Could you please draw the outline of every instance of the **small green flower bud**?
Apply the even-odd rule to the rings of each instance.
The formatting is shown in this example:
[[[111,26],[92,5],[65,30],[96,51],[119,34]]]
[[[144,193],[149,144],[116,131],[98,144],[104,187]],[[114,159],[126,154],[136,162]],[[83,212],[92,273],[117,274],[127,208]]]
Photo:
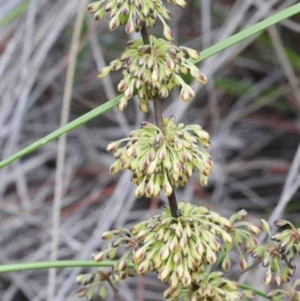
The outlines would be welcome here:
[[[167,246],[163,246],[160,251],[160,254],[159,254],[162,261],[164,261],[168,258],[170,254],[169,249],[170,248],[166,245]]]
[[[110,277],[111,273],[112,272],[108,271],[99,270],[98,274],[100,282],[101,281],[105,281]]]
[[[214,264],[217,260],[216,254],[210,249],[207,249],[207,253],[205,257],[207,262],[210,264]]]
[[[93,260],[97,262],[101,262],[105,257],[105,252],[100,252],[98,253],[93,256]]]
[[[103,19],[105,15],[105,10],[103,9],[99,9],[99,10],[95,12],[94,17],[94,18],[96,21],[100,21],[103,20]]]
[[[93,13],[94,13],[99,9],[101,5],[101,1],[99,1],[89,4],[87,10],[88,8],[88,12]]]
[[[281,286],[283,282],[283,279],[281,275],[280,274],[276,274],[274,278],[274,281],[277,286]]]
[[[225,243],[230,244],[232,244],[233,240],[232,242],[232,238],[229,233],[228,233],[224,231],[223,230],[221,234],[223,239]]]
[[[83,284],[85,280],[87,275],[85,274],[80,274],[82,275],[78,275],[76,278],[76,282],[78,285],[82,285]]]
[[[108,232],[104,232],[102,235],[102,239],[104,240],[108,240],[112,238],[114,234],[114,232],[112,231],[106,231]]]
[[[112,278],[115,283],[119,283],[121,279],[120,274],[122,273],[118,274],[114,273],[112,276]]]
[[[135,28],[134,23],[132,19],[129,19],[129,20],[126,25],[125,28],[126,33],[130,34],[131,33],[133,32]]]
[[[148,234],[149,236],[149,230],[147,229],[142,229],[144,230],[140,230],[136,235],[136,237],[138,240],[142,240],[145,239],[145,236],[146,238]]]
[[[261,230],[257,227],[249,223],[247,224],[249,231],[250,229],[251,233],[256,234],[256,235],[261,233]]]
[[[262,265],[265,267],[269,266],[271,262],[271,258],[268,254],[267,256],[265,256],[262,262]]]
[[[175,233],[179,239],[180,238],[182,237],[184,232],[181,222],[178,222],[175,229]]]
[[[144,181],[140,183],[135,190],[135,197],[138,198],[139,198],[145,194],[145,183]]]
[[[132,84],[129,86],[128,86],[124,93],[124,97],[125,96],[127,100],[131,98],[133,95],[133,89],[134,91],[133,86]]]
[[[159,256],[156,256],[152,259],[154,267],[156,270],[159,270],[163,263],[163,262],[160,258]]]
[[[196,252],[201,256],[203,255],[204,251],[203,245],[201,243],[197,243],[195,247]]]
[[[113,162],[113,166],[112,164],[110,168],[110,173],[115,174],[116,174],[120,171],[121,167],[121,162],[122,161],[118,160],[114,163]]]
[[[182,261],[182,256],[180,251],[178,252],[176,252],[173,257],[173,260],[175,264],[179,265]]]
[[[150,261],[149,260],[145,260],[141,262],[138,267],[138,274],[143,275],[144,275],[148,272],[150,264]]]
[[[114,259],[116,257],[117,253],[117,248],[112,248],[108,254],[108,258],[110,259]]]
[[[175,272],[178,278],[182,278],[184,274],[184,270],[182,265],[178,265],[175,270]]]
[[[287,225],[291,225],[291,223],[285,220],[281,219],[277,219],[274,223],[274,225],[278,227],[282,227]]]
[[[99,291],[99,296],[102,298],[100,299],[105,299],[107,296],[107,289],[105,285],[101,286],[101,287]]]
[[[112,68],[112,66],[109,66],[105,67],[99,70],[98,73],[98,78],[100,79],[106,77],[111,70]]]
[[[181,291],[181,288],[180,287],[176,287],[175,289],[174,287],[171,293],[171,297],[176,298],[180,295]]]
[[[180,96],[183,102],[186,103],[189,101],[190,97],[189,93],[188,92],[185,88],[182,88],[180,94]]]
[[[118,107],[120,111],[123,111],[127,108],[128,100],[125,96],[123,97],[119,100]]]
[[[147,113],[149,110],[149,106],[148,102],[143,102],[141,101],[139,105],[141,111],[145,113]]]
[[[243,294],[246,298],[251,299],[255,297],[256,296],[254,292],[250,290],[245,290],[244,289]]]
[[[118,26],[119,28],[120,22],[117,16],[116,16],[110,20],[109,25],[109,30],[112,31],[116,29]]]
[[[245,258],[240,258],[239,264],[242,270],[246,270],[248,267],[248,263]]]
[[[163,34],[168,41],[172,41],[174,39],[174,35],[170,27],[165,24],[164,23],[163,30]]]
[[[190,275],[186,270],[183,275],[182,281],[183,285],[187,287],[191,285],[192,280]]]
[[[226,254],[222,262],[222,267],[223,271],[227,271],[226,272],[230,270],[231,265],[231,261],[229,256],[230,255]]]
[[[186,234],[185,236],[183,231],[182,235],[179,240],[179,246],[181,249],[185,249],[188,244],[188,240]]]
[[[200,57],[199,53],[195,50],[187,47],[179,47],[182,49],[185,51],[186,51],[190,58],[194,59],[195,60],[199,59]]]
[[[135,263],[138,264],[145,258],[146,252],[145,254],[145,249],[143,248],[141,248],[137,250],[134,254],[133,258]]]
[[[187,3],[183,0],[174,0],[175,3],[179,6],[183,8],[185,7]]]
[[[174,272],[170,278],[169,283],[171,287],[172,288],[176,288],[179,282],[179,280],[175,272]]]
[[[125,259],[122,258],[118,260],[116,264],[116,270],[119,271],[125,271],[127,268],[127,263]]]
[[[76,292],[76,296],[79,298],[81,298],[85,296],[87,292],[87,288],[83,288],[85,287],[81,288]]]
[[[147,197],[149,198],[153,196],[154,192],[154,186],[152,182],[149,182],[146,187],[145,192],[146,197]]]
[[[179,246],[177,237],[175,235],[171,240],[170,245],[169,243],[169,248],[172,253],[176,252],[176,250],[177,250]]]
[[[160,273],[159,274],[159,279],[163,282],[164,282],[168,279],[166,278],[169,278],[170,273],[170,269],[167,267],[163,267],[165,268],[162,268]]]
[[[271,281],[272,278],[271,274],[271,270],[269,269],[268,268],[267,272],[264,277],[264,281],[265,285],[269,285]]]

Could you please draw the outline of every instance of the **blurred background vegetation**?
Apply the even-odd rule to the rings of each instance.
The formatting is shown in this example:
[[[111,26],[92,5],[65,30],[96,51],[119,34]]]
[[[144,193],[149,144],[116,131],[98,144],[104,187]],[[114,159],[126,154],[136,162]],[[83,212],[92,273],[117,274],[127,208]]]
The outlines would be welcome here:
[[[186,200],[209,207],[227,216],[244,207],[252,221],[262,218],[268,219],[279,202],[287,202],[284,216],[300,226],[299,214],[300,208],[298,184],[300,157],[298,148],[300,133],[300,54],[300,14],[240,43],[202,62],[199,69],[209,78],[206,87],[191,83],[197,92],[195,98],[186,105],[182,104],[176,91],[163,104],[165,117],[175,115],[178,121],[199,124],[212,135],[211,153],[215,165],[208,188],[200,188],[196,173],[187,187],[177,191],[178,200]],[[0,0],[0,150],[2,160],[59,127],[71,43],[77,11],[84,0]],[[163,195],[158,199],[134,199],[129,173],[124,172],[117,176],[110,175],[108,171],[114,158],[104,150],[109,142],[125,136],[145,119],[154,120],[153,112],[145,115],[138,110],[138,100],[133,99],[124,115],[115,109],[68,134],[66,156],[63,173],[63,194],[60,216],[58,259],[89,259],[94,250],[102,248],[101,233],[113,227],[130,225],[155,213],[167,201]],[[53,142],[0,171],[0,263],[49,260],[50,255],[52,215],[57,159],[57,142]],[[168,6],[173,16],[171,26],[175,34],[175,43],[202,50],[297,2],[292,0],[191,0],[185,9]],[[97,79],[97,71],[119,55],[125,47],[128,37],[122,28],[109,33],[106,21],[97,24],[86,11],[80,35],[80,49],[77,57],[69,120],[73,120],[117,95],[116,84],[121,75],[116,73],[101,81]],[[36,301],[47,300],[48,271],[29,271],[0,276],[0,294],[3,301]],[[157,282],[155,276],[127,281],[120,286],[125,300],[162,300],[162,285]],[[76,300],[74,294],[76,290],[75,278],[80,269],[65,269],[58,272],[55,285],[55,301]],[[150,33],[161,37],[162,29],[159,24]],[[138,38],[138,34],[133,34],[130,39]]]

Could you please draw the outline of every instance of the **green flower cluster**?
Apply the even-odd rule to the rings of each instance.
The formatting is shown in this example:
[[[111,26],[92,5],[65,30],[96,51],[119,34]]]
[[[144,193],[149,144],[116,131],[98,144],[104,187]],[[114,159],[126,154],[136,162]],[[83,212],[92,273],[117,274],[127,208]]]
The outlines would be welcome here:
[[[236,301],[241,300],[241,296],[243,295],[247,298],[252,298],[255,296],[253,292],[248,290],[242,291],[239,290],[239,285],[235,282],[222,277],[224,275],[220,272],[213,272],[209,273],[198,274],[197,281],[195,281],[194,285],[186,289],[181,290],[180,299],[176,295],[179,288],[173,288],[171,287],[165,291],[164,295],[167,299],[172,300],[176,300],[205,301],[210,301],[214,300],[223,301]]]
[[[163,25],[165,37],[169,40],[173,40],[173,35],[170,27],[166,24],[165,20],[171,20],[171,13],[166,8],[161,0],[121,0],[102,0],[90,4],[88,7],[88,11],[95,14],[94,15],[96,21],[102,21],[106,14],[106,17],[109,23],[109,28],[111,31],[116,29],[121,25],[125,25],[125,30],[128,34],[135,31],[137,32],[141,30],[142,26],[147,27],[153,27],[156,23],[156,19],[159,18]],[[182,6],[186,3],[182,0],[176,0],[177,4]]]
[[[154,271],[158,273],[158,278],[163,282],[168,282],[171,287],[175,288],[179,285],[186,287],[198,282],[199,275],[203,272],[204,265],[216,263],[217,255],[221,249],[221,240],[229,244],[232,243],[232,239],[227,230],[232,226],[230,221],[205,207],[198,207],[190,203],[179,202],[178,206],[179,210],[179,218],[172,217],[170,208],[166,207],[161,215],[155,216],[147,220],[133,226],[131,230],[119,229],[103,233],[102,238],[106,240],[116,236],[118,237],[109,244],[108,248],[94,255],[94,260],[99,262],[105,259],[113,259],[117,257],[119,248],[125,248],[126,250],[114,265],[113,272],[118,275],[121,279],[125,278],[130,274],[128,266],[132,262],[134,263],[136,272],[141,275]]]
[[[268,234],[269,238],[268,242],[263,245],[255,245],[247,247],[247,252],[251,254],[253,258],[257,258],[262,261],[262,265],[268,269],[264,277],[264,283],[268,286],[273,278],[275,284],[279,286],[290,281],[290,278],[294,275],[294,271],[295,267],[291,261],[294,257],[285,257],[291,254],[294,250],[287,249],[289,250],[284,249],[284,245],[288,245],[288,242],[291,237],[291,242],[295,237],[291,234],[290,230],[285,230],[284,232],[276,234],[271,237],[271,233],[268,225],[266,221],[261,220],[260,225],[262,230],[263,230]],[[288,224],[294,226],[287,221],[279,220],[275,222],[276,225],[281,226]],[[281,241],[281,243],[279,244],[274,243],[272,240]],[[281,239],[287,240],[283,245]],[[293,228],[295,229],[297,233],[297,229]],[[290,247],[293,245],[291,243]]]
[[[294,271],[295,267],[292,263],[288,263],[282,260],[277,246],[269,242],[268,244],[255,247],[251,252],[253,257],[262,260],[262,266],[267,267],[267,271],[264,277],[264,284],[269,285],[273,277],[275,285],[279,286],[290,281],[290,278],[294,275]]]
[[[114,282],[118,282],[132,275],[132,270],[129,266],[129,263],[132,262],[132,252],[134,247],[137,247],[138,242],[136,238],[132,235],[130,231],[124,228],[119,228],[114,230],[105,232],[101,235],[103,240],[108,240],[115,236],[118,238],[111,242],[105,250],[94,254],[93,259],[94,261],[99,262],[103,261],[105,259],[109,259],[111,260],[116,258],[119,254],[117,253],[120,248],[126,249],[122,252],[122,256],[114,263],[114,265],[112,269]]]
[[[181,87],[181,91],[180,95],[182,100],[186,102],[191,98],[195,96],[195,92],[183,79],[181,74],[189,74],[202,84],[206,84],[206,77],[199,72],[198,68],[189,61],[188,57],[195,59],[199,58],[199,54],[195,50],[185,47],[179,47],[165,40],[150,36],[150,45],[144,45],[142,39],[128,42],[128,46],[119,58],[111,62],[110,65],[99,70],[98,77],[103,78],[111,71],[122,69],[123,78],[118,85],[118,90],[125,93],[119,102],[119,109],[122,111],[126,109],[128,101],[134,94],[136,88],[140,102],[140,108],[143,112],[147,112],[149,108],[149,101],[158,96],[162,98],[168,97],[170,91],[177,87]]]
[[[289,287],[284,289],[280,289],[272,290],[272,291],[268,293],[268,297],[273,301],[285,301],[283,300],[292,301],[300,301],[300,279],[297,279],[294,283],[292,287]]]
[[[169,284],[169,288],[164,293],[165,298],[172,300],[210,301],[214,300],[227,301],[239,301],[242,294],[248,298],[253,298],[253,293],[249,291],[240,292],[236,283],[222,277],[222,272],[212,272],[208,274],[204,272],[205,266],[215,264],[222,249],[227,249],[221,246],[232,246],[238,242],[234,241],[238,236],[232,229],[242,225],[235,225],[228,219],[204,207],[199,207],[188,202],[179,202],[178,207],[178,217],[174,218],[171,213],[170,207],[165,207],[163,213],[133,226],[130,231],[124,228],[120,228],[103,233],[102,238],[106,240],[116,239],[112,240],[106,249],[92,256],[95,261],[100,262],[106,259],[116,259],[111,272],[104,272],[100,270],[95,273],[80,275],[77,279],[77,283],[84,286],[78,292],[77,296],[92,296],[106,293],[105,283],[111,280],[115,283],[135,274],[145,275],[149,272],[156,272],[161,281]],[[246,213],[242,211],[231,218],[234,222]],[[257,233],[256,227],[249,223],[248,228]],[[239,235],[247,232],[240,229]]]
[[[93,300],[96,296],[101,298],[99,299],[102,300],[106,298],[107,294],[107,281],[111,276],[112,272],[106,272],[99,269],[99,271],[96,271],[98,272],[79,275],[76,279],[77,284],[83,286],[76,292],[76,296],[79,298],[86,297],[87,300]],[[114,278],[113,276],[112,279]]]
[[[157,197],[162,189],[168,197],[172,192],[174,187],[184,186],[192,175],[195,168],[198,168],[200,172],[200,181],[202,185],[207,185],[208,180],[213,164],[210,155],[205,149],[210,145],[208,133],[203,130],[199,125],[188,125],[186,126],[182,123],[176,124],[174,117],[168,118],[164,118],[165,135],[157,126],[147,122],[142,123],[141,128],[132,132],[129,137],[109,144],[107,149],[112,152],[117,160],[110,168],[111,173],[115,174],[121,169],[130,169],[133,173],[132,178],[132,182],[138,185],[135,191],[136,198],[145,195],[148,197]],[[124,142],[128,143],[124,146],[122,146]]]
[[[239,256],[239,263],[240,267],[244,270],[248,268],[248,263],[244,255],[244,251],[250,254],[254,247],[259,246],[259,242],[256,236],[261,233],[261,229],[247,221],[244,220],[248,213],[244,210],[240,210],[240,211],[231,216],[229,220],[233,224],[228,230],[233,239],[233,243],[229,244],[225,243],[224,246],[225,255],[222,261],[222,269],[227,272],[231,266],[230,253],[233,247],[237,249]]]
[[[133,249],[133,261],[136,266],[138,274],[145,275],[147,272],[154,271],[158,273],[158,278],[163,282],[167,282],[174,291],[173,298],[176,290],[176,295],[179,295],[178,288],[183,287],[187,287],[199,282],[199,277],[203,272],[204,266],[208,264],[214,264],[221,249],[221,240],[231,244],[232,239],[227,230],[231,227],[230,221],[205,207],[198,207],[190,203],[179,202],[178,206],[179,210],[179,218],[173,218],[169,207],[165,208],[162,214],[140,223],[136,225],[131,229],[131,233],[138,241],[138,246]]]
[[[291,228],[283,231],[272,236],[272,240],[273,240],[279,243],[279,252],[281,256],[281,258],[285,259],[287,262],[291,262],[294,258],[294,257],[297,253],[300,254],[300,228],[295,228],[293,224],[291,222],[284,220],[280,219],[276,221],[275,220],[275,225],[279,227],[290,226]]]

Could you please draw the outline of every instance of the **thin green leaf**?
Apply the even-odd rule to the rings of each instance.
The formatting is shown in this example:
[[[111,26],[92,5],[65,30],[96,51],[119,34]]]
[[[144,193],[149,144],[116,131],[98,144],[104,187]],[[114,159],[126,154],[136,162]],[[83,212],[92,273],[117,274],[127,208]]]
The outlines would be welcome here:
[[[69,261],[51,261],[39,262],[23,263],[0,265],[0,274],[3,273],[16,272],[30,270],[37,270],[55,268],[63,268],[86,267],[112,267],[115,263],[115,261],[108,261],[98,262],[100,263],[93,261],[81,261],[71,260]],[[129,264],[128,267],[133,267],[133,264]]]
[[[87,113],[71,122],[55,131],[25,148],[17,153],[6,159],[0,162],[0,169],[10,164],[16,160],[23,157],[44,145],[61,136],[62,135],[75,129],[81,125],[84,124],[98,116],[108,111],[117,105],[122,95],[120,95],[93,110]]]
[[[221,51],[235,44],[240,42],[245,39],[266,29],[271,26],[280,22],[300,12],[300,2],[264,20],[259,22],[252,26],[246,29],[241,32],[236,34],[221,42],[205,50],[200,53],[200,57],[198,60],[194,60],[195,63],[197,63],[208,58],[209,57],[216,54]]]
[[[17,6],[10,12],[6,15],[4,17],[0,18],[0,27],[4,27],[5,26],[16,19],[25,12],[27,11],[30,3],[31,2],[27,0],[22,2]]]

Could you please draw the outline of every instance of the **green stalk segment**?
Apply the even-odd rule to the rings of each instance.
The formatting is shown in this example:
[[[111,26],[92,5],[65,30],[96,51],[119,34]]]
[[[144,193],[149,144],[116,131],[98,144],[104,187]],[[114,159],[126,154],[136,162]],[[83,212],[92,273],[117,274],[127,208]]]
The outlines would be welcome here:
[[[193,60],[194,63],[198,63],[201,61],[206,59],[211,56],[216,54],[221,51],[233,45],[238,43],[251,36],[265,30],[269,27],[282,21],[300,12],[300,2],[264,20],[259,22],[252,26],[246,29],[241,32],[236,34],[217,44],[201,52],[200,53],[200,58],[197,60]]]
[[[71,122],[55,131],[25,148],[19,152],[4,160],[0,162],[0,169],[10,164],[16,160],[23,157],[44,145],[56,139],[64,134],[69,132],[84,124],[98,116],[105,113],[110,110],[117,105],[122,95],[120,95],[109,101],[89,112]]]
[[[98,262],[92,261],[79,261],[71,260],[69,261],[53,261],[39,262],[23,263],[0,265],[0,274],[2,273],[17,272],[31,270],[38,270],[54,268],[67,268],[82,267],[80,268],[87,267],[112,267],[115,263],[115,261],[105,261],[97,263]],[[133,265],[129,265],[129,267],[133,267]]]

